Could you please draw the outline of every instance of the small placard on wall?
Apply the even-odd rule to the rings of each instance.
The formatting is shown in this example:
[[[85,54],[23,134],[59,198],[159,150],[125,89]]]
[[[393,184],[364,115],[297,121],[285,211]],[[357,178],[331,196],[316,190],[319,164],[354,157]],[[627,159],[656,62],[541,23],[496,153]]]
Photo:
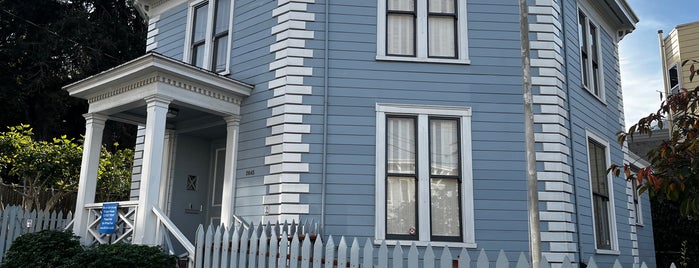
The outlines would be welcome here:
[[[186,190],[192,191],[196,191],[197,190],[197,186],[198,178],[196,175],[188,175],[186,185]]]

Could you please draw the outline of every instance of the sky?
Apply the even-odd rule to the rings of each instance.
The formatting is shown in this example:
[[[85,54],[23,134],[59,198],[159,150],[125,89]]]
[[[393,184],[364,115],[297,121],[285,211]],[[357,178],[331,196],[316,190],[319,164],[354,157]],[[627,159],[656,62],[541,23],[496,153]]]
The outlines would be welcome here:
[[[699,0],[667,0],[663,1],[653,0],[626,0],[640,20],[633,33],[624,37],[619,46],[621,79],[623,92],[626,126],[627,128],[643,117],[657,110],[661,101],[659,92],[664,92],[659,44],[657,30],[664,30],[664,38],[675,26],[691,22],[699,21]]]

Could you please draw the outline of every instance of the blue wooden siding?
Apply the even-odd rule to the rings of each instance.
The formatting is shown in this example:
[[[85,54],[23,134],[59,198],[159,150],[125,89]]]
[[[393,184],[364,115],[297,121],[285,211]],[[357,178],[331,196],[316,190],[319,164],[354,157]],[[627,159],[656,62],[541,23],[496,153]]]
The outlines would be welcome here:
[[[610,163],[623,163],[623,153],[620,146],[616,141],[615,133],[624,128],[620,120],[623,112],[619,109],[621,100],[619,94],[619,70],[616,43],[612,36],[605,31],[599,31],[604,84],[605,103],[601,101],[582,87],[577,27],[578,15],[577,3],[566,0],[563,4],[563,14],[565,34],[565,51],[567,86],[571,134],[572,158],[574,167],[573,174],[575,179],[578,214],[578,221],[577,225],[581,244],[581,253],[584,260],[595,254],[594,228],[592,222],[591,196],[589,179],[586,130],[592,132],[605,139],[609,143]],[[611,267],[617,256],[622,263],[632,263],[629,217],[626,192],[626,182],[620,178],[613,178],[613,189],[618,250],[621,256],[596,254],[595,259],[600,266]]]
[[[325,233],[373,239],[375,227],[375,107],[376,103],[393,103],[467,106],[473,109],[472,126],[475,221],[475,233],[478,246],[487,249],[503,248],[507,251],[522,251],[528,248],[522,102],[520,45],[517,3],[510,1],[468,1],[468,35],[471,65],[439,64],[407,62],[376,61],[376,0],[334,1],[329,5],[328,65],[327,172]],[[323,41],[324,11],[323,0],[309,7],[316,15],[316,22],[309,25],[309,29],[316,29],[315,40],[307,42],[308,47],[317,49],[314,60],[308,62],[314,67],[314,77],[305,81],[314,88],[314,97],[304,98],[304,103],[313,105],[313,114],[308,117],[314,133],[322,132]],[[322,151],[321,134],[304,136],[304,142],[311,142],[311,153],[303,157],[311,164],[310,180],[312,193],[305,200],[311,202],[311,218],[317,218],[320,213],[316,189],[320,189],[321,157],[317,157]]]
[[[639,250],[639,254],[641,262],[645,261],[648,265],[649,268],[654,268],[656,263],[655,260],[655,255],[654,242],[652,220],[651,213],[651,206],[649,198],[647,193],[639,197],[641,204],[643,220],[644,226],[637,226],[636,229],[639,242],[638,245]]]

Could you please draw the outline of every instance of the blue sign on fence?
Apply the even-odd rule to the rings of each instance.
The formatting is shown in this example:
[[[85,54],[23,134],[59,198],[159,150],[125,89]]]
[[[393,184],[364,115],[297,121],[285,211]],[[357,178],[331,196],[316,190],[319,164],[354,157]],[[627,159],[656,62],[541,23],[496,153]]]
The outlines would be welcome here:
[[[116,224],[118,216],[117,211],[118,207],[118,203],[104,203],[102,209],[101,220],[100,218],[99,233],[102,234],[113,234],[115,231]]]

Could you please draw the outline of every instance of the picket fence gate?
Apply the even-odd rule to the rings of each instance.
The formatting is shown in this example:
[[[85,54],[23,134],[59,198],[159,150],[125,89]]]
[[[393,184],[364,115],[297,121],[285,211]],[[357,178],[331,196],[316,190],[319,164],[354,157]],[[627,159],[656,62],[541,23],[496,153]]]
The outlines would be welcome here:
[[[27,213],[21,206],[8,206],[4,208],[0,207],[0,263],[2,263],[6,252],[10,247],[13,241],[19,236],[24,234],[38,232],[42,230],[64,230],[67,225],[72,221],[72,212],[68,212],[65,218],[62,211],[50,211],[46,212],[33,210]]]
[[[342,236],[337,243],[331,235],[327,241],[323,241],[318,228],[314,227],[308,228],[308,224],[295,226],[286,224],[262,225],[229,229],[223,226],[215,227],[209,226],[205,231],[202,225],[197,228],[194,262],[196,268],[232,267],[249,268],[263,267],[276,268],[321,268],[348,267],[352,268],[367,267],[450,268],[454,267],[463,268],[510,268],[530,268],[529,260],[526,253],[520,253],[517,260],[509,260],[502,249],[495,260],[490,260],[482,248],[473,262],[466,248],[452,249],[445,247],[433,247],[428,245],[421,254],[415,244],[389,246],[384,241],[376,250],[370,239],[366,239],[363,248],[355,237],[351,241]],[[573,263],[566,257],[563,262],[554,265],[563,268],[574,268]],[[592,256],[587,263],[588,268],[599,268]],[[543,257],[539,268],[548,268],[553,266]],[[645,263],[626,266],[637,268],[648,268]],[[622,268],[624,267],[617,259],[612,268]],[[459,250],[457,257],[451,254]],[[676,268],[673,263],[669,268]]]

